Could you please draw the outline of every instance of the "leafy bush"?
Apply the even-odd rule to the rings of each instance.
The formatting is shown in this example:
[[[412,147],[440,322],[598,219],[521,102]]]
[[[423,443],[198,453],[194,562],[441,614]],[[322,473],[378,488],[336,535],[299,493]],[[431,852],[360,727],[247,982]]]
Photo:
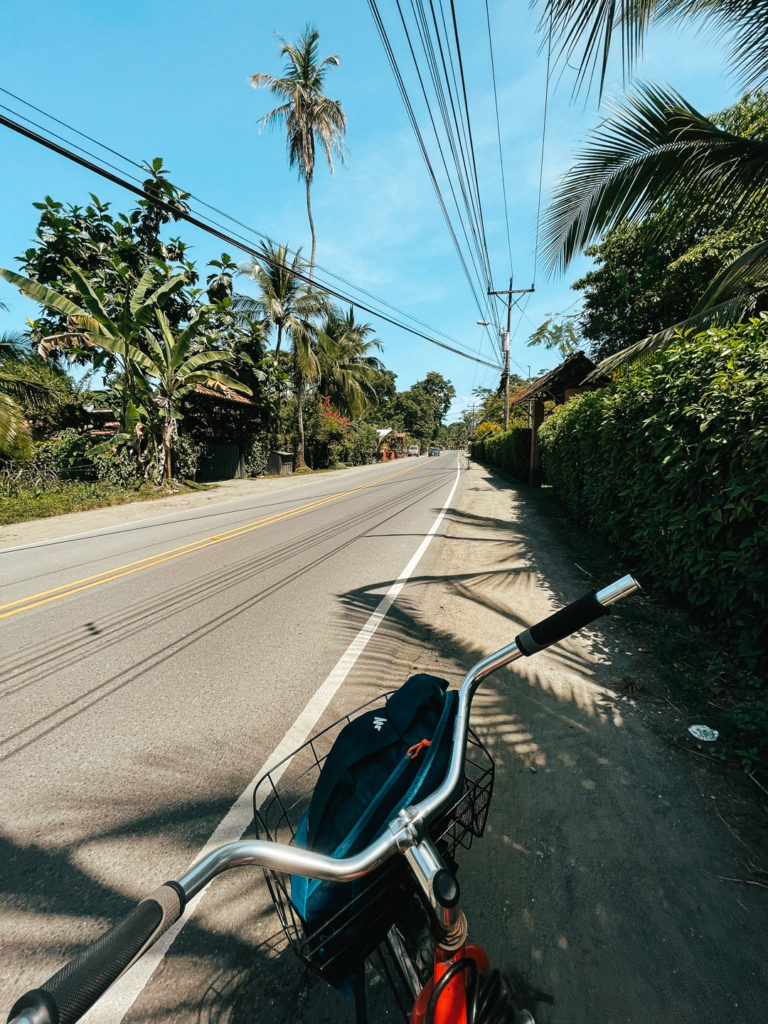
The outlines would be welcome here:
[[[764,315],[736,328],[714,329],[684,339],[628,371],[622,378],[604,390],[580,396],[556,411],[542,426],[539,434],[545,473],[572,514],[619,545],[636,565],[639,576],[646,575],[716,619],[720,630],[752,666],[767,643],[768,565],[768,317]]]
[[[60,479],[93,479],[95,475],[95,468],[89,456],[90,443],[89,439],[80,434],[73,428],[69,428],[46,441],[39,442],[36,448],[35,460],[39,465],[53,472]]]
[[[253,477],[262,476],[266,474],[268,464],[269,448],[266,442],[260,438],[253,438],[245,449],[245,467],[247,475]]]
[[[362,422],[355,424],[347,440],[347,457],[350,465],[363,465],[376,462],[378,458],[379,446],[379,437],[375,428],[368,423]]]
[[[138,485],[141,481],[141,475],[136,454],[129,446],[123,443],[110,448],[103,448],[89,452],[88,456],[94,468],[97,479],[121,487],[127,487]]]
[[[185,433],[177,437],[174,443],[172,455],[172,469],[174,478],[178,480],[194,480],[199,467],[202,450],[202,446]]]
[[[476,460],[502,468],[517,478],[527,481],[529,477],[531,432],[529,427],[516,426],[505,432],[493,434],[470,444],[470,454]]]

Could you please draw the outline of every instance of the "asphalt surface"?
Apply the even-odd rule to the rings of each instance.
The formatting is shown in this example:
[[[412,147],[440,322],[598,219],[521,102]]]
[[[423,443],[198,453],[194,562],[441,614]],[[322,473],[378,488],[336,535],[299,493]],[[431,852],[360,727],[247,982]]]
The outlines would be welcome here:
[[[2,663],[0,742],[0,808],[3,888],[1,1006],[57,968],[154,886],[185,871],[280,742],[421,543],[461,471],[458,489],[426,554],[318,722],[319,727],[419,670],[435,671],[457,686],[472,664],[587,588],[582,574],[513,487],[455,454],[292,480],[235,482],[220,491],[152,508],[140,505],[8,528],[0,536]],[[724,1020],[764,1024],[768,974],[763,948],[767,921],[765,891],[740,882],[743,852],[716,815],[690,766],[656,737],[654,709],[638,705],[621,685],[641,664],[618,616],[490,679],[476,699],[472,721],[497,762],[497,782],[486,836],[461,858],[460,877],[472,936],[484,944],[498,967],[519,970],[556,1000],[536,1015],[541,1024],[719,1023]],[[289,951],[258,873],[234,872],[214,883],[146,984],[134,985],[135,1002],[92,1011],[90,1021],[149,1020],[309,1022],[354,1020],[351,1006],[304,969]],[[373,1024],[395,1019],[385,987],[370,979]]]

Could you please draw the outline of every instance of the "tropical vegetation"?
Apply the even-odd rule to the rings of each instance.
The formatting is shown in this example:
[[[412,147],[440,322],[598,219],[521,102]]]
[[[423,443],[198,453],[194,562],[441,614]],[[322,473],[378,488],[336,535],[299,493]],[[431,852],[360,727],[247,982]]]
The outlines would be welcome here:
[[[706,230],[727,229],[735,218],[740,224],[763,222],[768,173],[768,140],[764,122],[718,123],[700,113],[675,90],[642,83],[604,119],[562,179],[542,225],[543,252],[551,268],[566,269],[573,257],[606,232],[643,223],[654,243],[662,247],[689,231]],[[764,43],[764,4],[745,0],[608,0],[545,0],[542,22],[551,32],[561,60],[577,67],[579,82],[588,82],[597,68],[601,89],[615,35],[620,33],[626,71],[631,72],[648,28],[655,21],[694,17],[706,28],[732,35],[731,65],[747,87],[760,90],[768,75],[768,51]],[[628,347],[607,356],[600,368],[605,371],[673,338],[677,326],[699,329],[708,325],[735,323],[759,311],[768,281],[768,240],[764,232],[758,240],[745,235],[736,248],[723,247],[724,260],[716,259],[713,273],[696,296],[667,310],[668,323]]]

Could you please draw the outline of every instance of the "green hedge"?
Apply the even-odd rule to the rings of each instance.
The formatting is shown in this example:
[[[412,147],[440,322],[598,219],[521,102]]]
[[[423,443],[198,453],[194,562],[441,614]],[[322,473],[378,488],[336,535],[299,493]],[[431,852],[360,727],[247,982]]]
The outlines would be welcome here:
[[[714,329],[680,341],[631,369],[609,388],[577,397],[550,416],[540,428],[541,455],[547,479],[574,516],[621,547],[641,578],[657,581],[714,617],[729,649],[735,644],[753,666],[768,642],[766,615],[768,606],[768,316],[735,328]]]
[[[477,461],[502,468],[519,479],[528,481],[530,461],[530,428],[517,426],[505,432],[495,433],[481,440],[470,443],[470,456]]]

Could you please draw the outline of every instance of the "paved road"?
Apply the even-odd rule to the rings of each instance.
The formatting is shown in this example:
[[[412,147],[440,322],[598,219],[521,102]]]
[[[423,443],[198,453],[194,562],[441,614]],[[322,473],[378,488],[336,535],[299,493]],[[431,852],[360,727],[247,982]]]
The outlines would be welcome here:
[[[237,831],[244,819],[229,810],[335,666],[339,657],[416,551],[457,479],[455,454],[301,480],[257,483],[237,497],[182,510],[173,526],[164,509],[108,510],[76,527],[113,524],[97,538],[64,539],[65,527],[38,547],[35,527],[18,528],[0,556],[3,652],[0,732],[0,863],[6,892],[0,923],[3,951],[0,1006],[95,936],[157,882],[182,872],[223,820]],[[768,971],[764,954],[768,916],[765,890],[750,882],[746,853],[717,814],[720,794],[660,737],[687,730],[670,709],[633,699],[653,665],[622,628],[620,612],[610,620],[489,679],[476,699],[472,718],[497,761],[497,784],[486,837],[463,858],[460,874],[471,929],[500,967],[517,967],[556,999],[536,1016],[540,1024],[718,1024],[725,1020],[764,1024]],[[516,491],[481,467],[466,467],[432,544],[320,720],[321,725],[419,668],[442,675],[456,685],[473,662],[592,585],[567,549]],[[352,1020],[351,1009],[286,952],[258,876],[234,872],[213,886],[148,982],[126,975],[127,1002],[110,1001],[92,1021],[132,1024],[171,1019],[190,1024],[291,1021],[297,1024]],[[376,989],[371,990],[374,1024],[393,1019]]]
[[[3,874],[9,901],[0,923],[3,940],[3,999],[52,968],[159,881],[182,873],[282,738],[419,547],[458,478],[456,453],[316,477],[217,504],[149,519],[134,505],[139,521],[1,551],[2,711],[0,738],[0,807]],[[357,690],[378,692],[402,681],[391,671],[401,640],[387,624],[368,649],[354,678]]]

